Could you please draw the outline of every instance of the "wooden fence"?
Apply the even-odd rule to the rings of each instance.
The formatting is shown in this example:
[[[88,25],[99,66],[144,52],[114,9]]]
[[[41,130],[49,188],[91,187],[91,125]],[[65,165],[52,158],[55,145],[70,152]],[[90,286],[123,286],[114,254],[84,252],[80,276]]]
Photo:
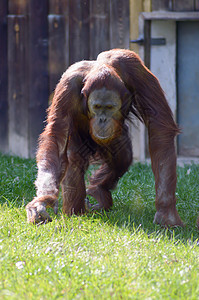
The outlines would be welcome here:
[[[137,38],[139,12],[147,10],[193,11],[199,9],[199,0],[0,0],[0,151],[4,153],[10,153],[25,157],[34,157],[37,144],[38,136],[42,130],[50,97],[62,73],[70,64],[83,59],[95,59],[101,51],[113,48],[129,48],[129,30],[132,39]],[[129,9],[131,13],[131,20],[129,16]]]
[[[101,51],[116,47],[129,48],[129,0],[118,1],[110,0],[25,0],[0,0],[0,7],[0,151],[4,153],[10,153],[25,157],[34,157],[37,143],[38,136],[42,130],[49,99],[62,73],[70,64],[83,59],[95,59]]]

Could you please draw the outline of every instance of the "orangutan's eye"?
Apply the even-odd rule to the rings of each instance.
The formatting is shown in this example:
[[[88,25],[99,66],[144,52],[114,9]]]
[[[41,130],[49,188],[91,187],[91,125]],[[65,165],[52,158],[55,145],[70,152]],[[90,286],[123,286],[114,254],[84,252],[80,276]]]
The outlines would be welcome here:
[[[113,109],[113,106],[112,105],[108,105],[105,107],[109,110]]]
[[[94,107],[94,109],[101,109],[101,105],[97,104],[95,104]]]

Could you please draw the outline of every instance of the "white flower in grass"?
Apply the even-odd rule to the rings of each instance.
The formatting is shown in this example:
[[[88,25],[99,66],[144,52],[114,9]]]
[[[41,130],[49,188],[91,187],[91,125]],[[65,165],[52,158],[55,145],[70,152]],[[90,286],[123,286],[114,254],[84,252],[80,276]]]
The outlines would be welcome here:
[[[25,262],[23,261],[18,261],[16,264],[17,269],[23,269],[25,265]]]
[[[53,270],[48,266],[47,265],[46,269],[49,273],[50,272]]]

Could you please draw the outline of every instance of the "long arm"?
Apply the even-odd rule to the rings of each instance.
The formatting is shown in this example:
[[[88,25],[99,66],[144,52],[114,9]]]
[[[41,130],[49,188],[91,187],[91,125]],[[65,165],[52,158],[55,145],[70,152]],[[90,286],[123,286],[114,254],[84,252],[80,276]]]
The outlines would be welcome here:
[[[176,199],[175,195],[176,185],[176,156],[174,142],[175,136],[179,133],[179,129],[173,119],[172,113],[166,100],[163,92],[157,79],[143,64],[139,57],[134,52],[126,50],[120,51],[122,50],[115,50],[105,52],[99,55],[98,60],[106,60],[107,63],[114,67],[122,79],[132,95],[132,110],[145,124],[148,129],[149,143],[149,148],[152,164],[152,169],[155,177],[156,199],[156,208],[157,210],[154,221],[163,225],[178,225],[183,226],[183,224],[176,209]]]
[[[92,62],[81,62],[70,67],[63,75],[56,88],[53,100],[48,112],[47,124],[43,132],[40,136],[39,142],[39,146],[37,154],[37,159],[38,175],[35,183],[37,191],[37,195],[26,207],[28,222],[35,223],[52,220],[46,210],[47,207],[52,207],[57,214],[58,206],[58,196],[60,183],[63,178],[67,168],[68,163],[67,152],[68,140],[73,123],[74,114],[77,114],[80,109],[82,83],[85,76],[92,66]]]

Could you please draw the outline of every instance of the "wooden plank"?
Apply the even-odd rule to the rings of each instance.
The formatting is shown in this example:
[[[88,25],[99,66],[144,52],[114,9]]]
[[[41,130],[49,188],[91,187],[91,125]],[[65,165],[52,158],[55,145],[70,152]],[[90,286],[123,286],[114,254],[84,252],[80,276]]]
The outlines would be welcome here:
[[[133,120],[133,122],[130,122],[130,135],[131,139],[133,142],[133,150],[134,148],[133,155],[134,159],[138,161],[144,161],[145,157],[145,128],[143,124],[139,121],[137,120]],[[143,35],[142,26],[138,26],[140,25],[138,21],[140,13],[144,10],[145,11],[150,11],[151,9],[151,5],[150,0],[139,1],[135,0],[130,0],[130,40],[137,39],[139,36],[139,30],[141,35]],[[131,43],[130,48],[132,50],[140,54],[144,61],[143,47],[139,47],[139,45]]]
[[[143,0],[143,11],[148,12],[150,12],[152,8],[151,6],[152,6],[151,0]]]
[[[144,26],[144,62],[146,66],[146,67],[150,69],[151,53],[151,22],[150,20],[146,20]]]
[[[138,39],[139,35],[139,26],[138,21],[140,13],[143,11],[142,1],[132,0],[130,0],[130,40],[133,40]],[[139,53],[139,46],[136,44],[131,43],[129,48],[137,53]]]
[[[144,27],[144,62],[147,68],[150,69],[151,63],[151,21],[149,20],[145,20]],[[147,131],[145,129],[145,155],[148,157],[150,157],[149,150],[147,145],[149,144]]]
[[[173,2],[172,0],[152,0],[151,3],[152,7],[152,11],[157,11],[162,10],[166,11],[167,10],[172,10]]]
[[[48,17],[47,19],[48,11],[48,0],[29,0],[29,11],[30,9],[29,18],[29,81],[30,79],[29,95],[29,153],[31,157],[35,157],[35,152],[37,145],[38,136],[42,132],[43,128],[43,122],[46,116],[46,109],[48,106]]]
[[[7,49],[7,8],[8,10],[7,4],[7,0],[1,0],[0,3],[0,151],[4,153],[8,152],[8,80]]]
[[[184,0],[173,0],[173,10],[176,11],[194,11],[194,0],[188,0],[190,1]]]
[[[97,55],[102,51],[110,49],[110,32],[109,28],[110,18],[109,19],[110,13],[110,0],[92,0],[90,3],[90,14],[91,18],[90,25],[90,59],[96,59]]]
[[[65,28],[65,55],[66,65],[68,68],[69,64],[69,43],[70,45],[69,40],[70,40],[69,35],[69,6],[67,1],[64,8],[64,12]]]
[[[130,37],[129,28],[129,23],[130,25],[129,16],[129,0],[124,0],[122,1],[111,1],[110,12],[110,47],[113,48],[129,48],[129,35]]]
[[[83,59],[88,59],[89,57],[89,1],[87,0],[83,1],[79,0],[72,0],[74,1],[69,1],[69,38],[70,36],[69,43],[69,64],[71,64],[77,61],[79,61]]]
[[[21,15],[26,13],[28,8],[28,3],[27,1],[29,0],[9,0],[8,2],[7,0],[9,7],[9,14],[14,14]]]
[[[180,21],[195,20],[199,20],[199,12],[195,12],[197,11],[193,12],[146,12],[140,14],[141,17],[145,20],[171,20]]]
[[[62,0],[49,0],[49,14],[64,14],[64,11],[66,7],[67,4],[68,6],[68,1]]]
[[[64,17],[60,15],[50,15],[48,16],[49,28],[49,90],[51,94],[54,90],[57,83],[60,78],[61,74],[65,71],[66,67],[65,48],[65,30],[64,25],[65,27]]]
[[[8,66],[9,74],[8,78],[9,86],[8,94],[9,102],[9,150],[11,153],[19,156],[28,157],[28,103],[27,98],[28,94],[27,89],[27,75],[26,64],[27,66],[26,57],[26,28],[27,26],[25,17],[19,15],[15,16],[10,14],[8,17]]]
[[[57,35],[60,36],[62,44],[62,48],[58,51],[58,50],[55,44],[58,39],[57,37],[55,42],[55,36],[53,38],[54,42],[50,41],[51,37],[51,32],[49,32],[49,46],[50,48],[54,47],[54,50],[57,53],[59,57],[62,56],[62,51],[64,51],[64,61],[62,61],[63,65],[64,66],[68,67],[69,65],[69,3],[71,0],[65,1],[67,0],[49,0],[49,15],[50,17],[51,15],[51,20],[53,15],[61,16],[59,17],[63,19],[58,22],[59,24],[56,31]],[[52,87],[54,83],[52,82],[51,71],[50,72],[50,91],[52,91]],[[51,65],[52,52],[49,48],[49,56],[50,54],[49,61]],[[49,31],[54,29],[50,27],[51,26],[49,22]],[[55,55],[53,55],[53,58],[56,59]],[[52,33],[54,36],[56,32]],[[51,69],[52,67],[53,66],[49,65]],[[55,46],[52,46],[52,42],[53,44]],[[63,35],[63,31],[64,33],[64,38]],[[54,82],[57,80],[53,80]],[[55,50],[56,47],[57,50]]]

